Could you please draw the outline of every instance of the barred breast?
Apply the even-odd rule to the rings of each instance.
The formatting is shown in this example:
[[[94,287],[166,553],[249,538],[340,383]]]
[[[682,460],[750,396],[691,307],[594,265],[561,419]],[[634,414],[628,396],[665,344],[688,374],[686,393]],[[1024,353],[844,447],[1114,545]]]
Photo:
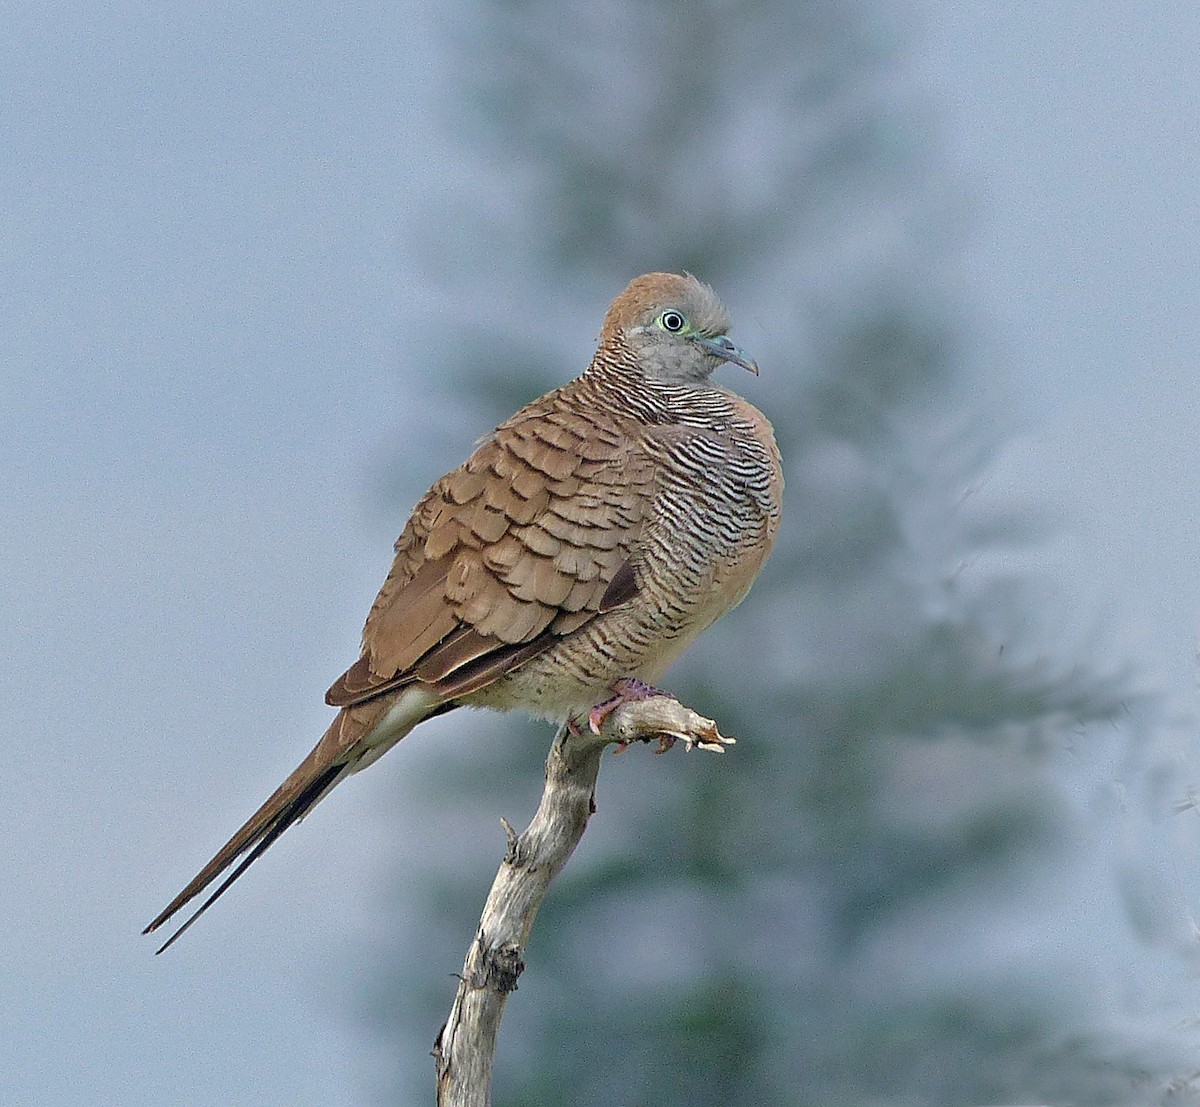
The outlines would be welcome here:
[[[581,713],[605,696],[615,681],[630,676],[653,684],[701,632],[742,600],[770,554],[780,520],[783,481],[779,454],[769,421],[746,400],[720,387],[668,385],[623,372],[620,364],[600,364],[556,397],[565,423],[576,421],[582,435],[589,424],[613,425],[629,447],[629,456],[611,469],[627,517],[639,520],[628,550],[634,588],[629,598],[462,702],[504,710],[515,707],[556,720]],[[587,515],[564,520],[559,537],[570,548],[587,547]],[[629,479],[620,469],[636,472],[639,479]]]

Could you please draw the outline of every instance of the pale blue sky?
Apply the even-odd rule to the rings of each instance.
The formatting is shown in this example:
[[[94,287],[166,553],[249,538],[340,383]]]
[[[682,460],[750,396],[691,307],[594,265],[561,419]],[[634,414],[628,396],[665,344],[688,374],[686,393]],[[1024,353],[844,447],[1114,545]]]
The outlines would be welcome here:
[[[366,1102],[371,1076],[354,1004],[360,951],[382,920],[376,889],[388,844],[375,839],[399,775],[395,766],[340,792],[239,891],[238,909],[211,913],[203,936],[156,960],[136,931],[299,757],[327,722],[321,692],[348,661],[399,523],[380,511],[380,467],[403,455],[404,426],[448,418],[423,385],[421,353],[462,315],[420,288],[405,215],[454,185],[453,141],[439,136],[430,109],[446,76],[414,8],[301,4],[281,23],[270,6],[99,4],[86,11],[36,6],[10,18],[0,73],[0,193],[3,197],[0,393],[0,611],[9,661],[0,671],[0,725],[8,738],[9,793],[0,818],[0,923],[10,952],[0,1016],[0,1103],[352,1104]],[[1173,755],[1195,781],[1196,648],[1200,601],[1199,373],[1200,141],[1200,13],[1192,4],[1119,5],[974,4],[921,0],[902,77],[923,87],[964,209],[965,242],[945,268],[976,345],[968,351],[981,406],[1016,430],[976,495],[1046,507],[1060,526],[1046,543],[1010,558],[1042,575],[1063,644],[1137,659],[1182,718]],[[1191,815],[1154,833],[1128,829],[1175,894],[1163,910],[1185,915],[1200,903]],[[447,456],[413,458],[415,493],[486,427],[448,426]],[[434,756],[441,722],[404,745],[409,761]],[[597,331],[597,312],[577,318],[580,357]],[[1145,976],[1135,985],[1177,1004],[1172,983]]]

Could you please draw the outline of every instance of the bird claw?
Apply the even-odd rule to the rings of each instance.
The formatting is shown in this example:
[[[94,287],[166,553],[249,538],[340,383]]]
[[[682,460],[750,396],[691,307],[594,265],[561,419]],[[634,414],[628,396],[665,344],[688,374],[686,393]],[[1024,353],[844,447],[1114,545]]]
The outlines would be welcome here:
[[[624,678],[616,681],[612,687],[614,695],[601,703],[592,707],[588,715],[589,725],[593,734],[599,735],[606,719],[623,704],[639,702],[656,697],[676,698],[669,693],[665,692],[635,678]],[[619,753],[629,746],[626,742],[615,751]]]

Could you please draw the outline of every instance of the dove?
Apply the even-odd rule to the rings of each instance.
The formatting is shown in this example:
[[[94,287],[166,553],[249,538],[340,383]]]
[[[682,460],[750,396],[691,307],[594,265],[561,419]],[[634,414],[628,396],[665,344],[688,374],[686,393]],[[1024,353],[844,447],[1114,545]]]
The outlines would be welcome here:
[[[322,738],[286,780],[145,929],[155,931],[220,879],[216,887],[159,951],[167,949],[286,831],[347,777],[372,764],[424,720],[463,706],[525,712],[537,718],[598,729],[607,713],[623,700],[657,693],[656,682],[696,637],[744,598],[768,557],[780,524],[783,483],[780,457],[769,420],[749,402],[709,379],[726,362],[758,374],[757,364],[731,340],[729,315],[711,288],[689,274],[653,273],[635,278],[608,308],[593,360],[579,377],[528,404],[489,434],[461,466],[437,480],[417,504],[395,545],[395,561],[366,619],[360,657],[329,689],[325,701],[339,712]]]

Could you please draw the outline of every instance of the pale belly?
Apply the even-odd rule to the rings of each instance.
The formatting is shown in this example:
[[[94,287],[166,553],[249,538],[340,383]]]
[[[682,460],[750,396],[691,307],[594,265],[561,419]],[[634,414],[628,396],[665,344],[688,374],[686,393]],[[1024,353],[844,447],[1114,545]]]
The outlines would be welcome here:
[[[559,721],[584,714],[593,706],[609,698],[614,682],[631,677],[655,685],[685,650],[705,630],[744,598],[765,556],[756,551],[736,562],[725,564],[690,601],[656,604],[651,594],[603,614],[556,645],[489,686],[461,699],[462,704],[505,711],[519,708],[537,717]]]

